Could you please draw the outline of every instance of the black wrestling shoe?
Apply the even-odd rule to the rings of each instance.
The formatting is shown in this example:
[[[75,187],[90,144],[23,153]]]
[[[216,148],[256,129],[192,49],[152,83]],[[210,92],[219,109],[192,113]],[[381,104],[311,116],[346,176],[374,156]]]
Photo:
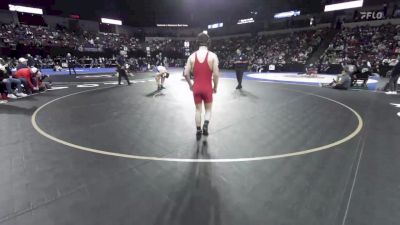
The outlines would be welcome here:
[[[197,130],[196,135],[196,139],[199,140],[201,139],[202,134],[202,130]]]
[[[208,128],[208,123],[205,123],[203,126],[203,133],[202,131],[203,135],[208,136],[209,135]]]
[[[237,90],[241,90],[242,88],[241,84],[240,86],[239,84],[236,88]]]
[[[167,89],[163,86],[161,86],[161,89]]]

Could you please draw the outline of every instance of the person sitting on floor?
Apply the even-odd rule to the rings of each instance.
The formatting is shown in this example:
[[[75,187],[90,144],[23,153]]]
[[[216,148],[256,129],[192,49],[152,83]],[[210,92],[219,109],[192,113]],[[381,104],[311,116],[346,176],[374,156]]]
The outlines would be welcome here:
[[[48,90],[48,89],[52,89],[52,82],[49,76],[40,72],[39,71],[37,77],[39,92],[42,92]]]
[[[17,79],[10,77],[6,69],[3,65],[0,65],[0,80],[2,84],[3,85],[4,85],[7,91],[7,98],[12,99],[16,99],[19,97],[26,97],[27,95],[23,93],[22,92],[21,81]],[[15,85],[17,89],[16,93],[12,88],[13,85]]]
[[[53,71],[55,72],[59,72],[62,71],[62,67],[58,64],[60,63],[55,63],[53,67]]]
[[[28,94],[39,91],[38,81],[37,77],[40,76],[40,73],[37,68],[33,67],[34,68],[25,68],[18,70],[15,74],[15,78],[21,81],[24,86],[25,89]]]
[[[311,65],[306,66],[306,75],[309,77],[317,77],[318,72],[318,68],[313,64],[309,64]]]
[[[358,70],[350,74],[351,78],[351,86],[356,86],[358,80],[362,80],[363,82],[363,84],[362,85],[366,87],[367,86],[367,82],[369,78],[372,74],[372,70],[371,63],[365,60],[363,60],[361,65],[357,66]]]
[[[342,74],[341,74],[329,84],[320,84],[320,86],[325,87],[329,87],[334,89],[347,90],[351,87],[351,78],[350,76],[351,70],[349,66],[345,66],[343,69],[343,70]]]

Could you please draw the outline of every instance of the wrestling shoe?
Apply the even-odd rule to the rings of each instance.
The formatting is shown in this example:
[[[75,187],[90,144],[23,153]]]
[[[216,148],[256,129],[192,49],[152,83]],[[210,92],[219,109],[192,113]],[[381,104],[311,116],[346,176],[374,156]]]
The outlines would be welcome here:
[[[22,93],[16,93],[15,95],[18,97],[26,97],[29,95]]]
[[[210,123],[204,123],[203,128],[203,135],[208,136],[209,135],[208,128],[208,124]]]
[[[200,129],[199,128],[196,132],[196,139],[199,140],[201,139],[202,134],[202,130]]]
[[[16,98],[18,97],[13,94],[9,94],[8,93],[7,98],[12,99],[18,99]]]

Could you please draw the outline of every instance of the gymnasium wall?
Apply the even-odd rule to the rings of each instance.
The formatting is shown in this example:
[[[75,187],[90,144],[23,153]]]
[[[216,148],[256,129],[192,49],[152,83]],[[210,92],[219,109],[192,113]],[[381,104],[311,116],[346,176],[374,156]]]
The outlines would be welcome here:
[[[99,32],[99,22],[86,20],[79,20],[79,24],[82,29],[82,30],[92,32]]]
[[[54,28],[55,28],[57,24],[59,24],[63,26],[68,27],[68,21],[69,19],[67,18],[55,16],[45,15],[43,15],[44,20],[49,27]]]
[[[15,17],[14,13],[7,10],[0,10],[0,22],[5,24],[9,24],[15,22],[15,18],[18,18],[16,17]]]

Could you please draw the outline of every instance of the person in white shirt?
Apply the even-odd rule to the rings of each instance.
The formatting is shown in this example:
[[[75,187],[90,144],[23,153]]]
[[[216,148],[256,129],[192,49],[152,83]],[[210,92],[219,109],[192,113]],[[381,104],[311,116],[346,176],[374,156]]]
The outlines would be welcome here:
[[[157,90],[159,91],[166,88],[164,86],[165,80],[165,79],[169,77],[169,73],[165,66],[158,66],[156,67],[157,73],[155,78],[157,85]]]

